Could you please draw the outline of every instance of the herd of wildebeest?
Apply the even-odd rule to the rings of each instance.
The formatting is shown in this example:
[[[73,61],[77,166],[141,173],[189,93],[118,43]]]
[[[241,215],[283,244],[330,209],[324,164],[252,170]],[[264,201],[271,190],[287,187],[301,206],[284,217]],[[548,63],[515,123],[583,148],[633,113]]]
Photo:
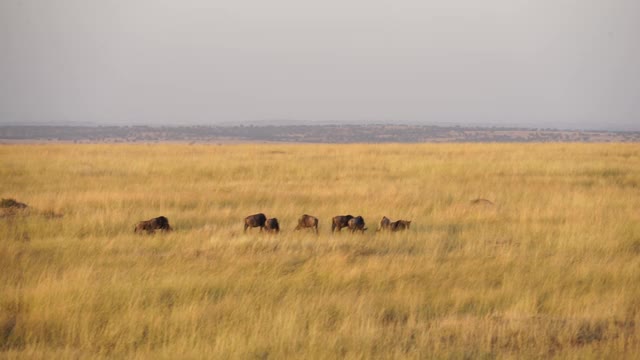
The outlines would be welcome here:
[[[268,218],[264,213],[258,213],[244,218],[244,232],[251,228],[259,228],[261,232],[263,231],[276,234],[280,232],[280,224],[277,218]],[[364,233],[367,229],[363,216],[341,215],[332,217],[331,228],[332,232],[339,231],[343,228],[348,228],[352,233],[358,231]],[[173,230],[165,216],[160,216],[147,220],[138,222],[134,228],[134,233],[143,233],[152,234],[158,231],[168,232]],[[402,220],[392,221],[385,216],[380,220],[378,231],[384,231],[395,232],[409,229],[411,222],[410,220]],[[305,214],[298,219],[298,223],[294,230],[309,229],[314,231],[318,234],[319,221],[317,217]],[[1,199],[0,204],[0,208],[11,210],[24,210],[28,208],[26,204],[10,199]]]
[[[264,213],[258,213],[244,217],[244,232],[251,228],[258,228],[262,231],[275,234],[280,233],[280,224],[277,218],[268,218]],[[363,233],[367,230],[363,216],[341,215],[333,217],[331,221],[331,229],[332,233],[341,231],[342,228],[347,228],[353,233],[359,231]],[[168,232],[173,230],[165,216],[161,216],[147,220],[138,222],[134,228],[134,233],[143,233],[152,234],[158,231]],[[376,231],[380,231],[397,232],[409,229],[411,224],[411,220],[401,220],[393,221],[385,216],[383,216]],[[298,223],[294,230],[309,229],[314,231],[318,235],[318,229],[319,221],[317,217],[305,214],[298,219]],[[8,215],[11,215],[13,211],[21,211],[27,209],[27,205],[12,199],[1,199],[0,204],[0,209],[9,211]],[[479,198],[471,201],[471,205],[481,205],[494,206],[493,202],[486,199]],[[63,215],[53,214],[53,217],[58,217]]]
[[[268,218],[263,212],[245,217],[244,220],[244,231],[246,234],[247,229],[259,227],[261,231],[265,231],[271,233],[278,233],[280,230],[280,225],[277,218]],[[331,221],[331,232],[339,231],[343,228],[348,228],[352,233],[358,231],[364,233],[367,229],[363,216],[341,215],[333,217]],[[140,232],[153,233],[157,230],[164,231],[171,231],[172,229],[166,217],[161,216],[148,220],[139,222],[135,227],[135,232]],[[395,232],[409,230],[412,220],[401,220],[393,221],[385,216],[383,216],[376,231],[382,231]],[[298,219],[298,223],[294,230],[309,229],[314,230],[317,235],[319,222],[317,217],[305,214]],[[482,198],[478,198],[470,201],[470,205],[494,206],[494,202]]]
[[[251,228],[258,228],[263,231],[270,233],[279,233],[280,229],[280,225],[277,218],[268,218],[263,212],[245,217],[244,220],[244,232]],[[341,215],[332,218],[331,228],[332,232],[339,231],[343,228],[348,228],[352,233],[358,231],[363,232],[367,230],[363,216]],[[173,231],[166,217],[161,216],[148,220],[142,221],[136,224],[133,232],[153,234],[156,231]],[[411,222],[410,220],[402,220],[392,221],[385,216],[381,219],[377,231],[386,231],[395,232],[409,229]],[[298,219],[298,223],[294,230],[309,229],[314,231],[318,235],[318,227],[319,221],[317,217],[305,214]]]

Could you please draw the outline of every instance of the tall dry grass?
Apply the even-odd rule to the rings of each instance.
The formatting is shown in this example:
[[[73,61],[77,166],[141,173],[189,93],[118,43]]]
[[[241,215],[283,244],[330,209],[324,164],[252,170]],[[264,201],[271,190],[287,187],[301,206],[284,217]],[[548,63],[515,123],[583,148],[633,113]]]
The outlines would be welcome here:
[[[633,358],[640,350],[640,203],[640,145],[628,144],[293,145],[13,145],[0,147],[0,195],[28,203],[31,210],[0,217],[0,352],[8,358],[124,357],[143,358],[508,358],[554,357],[573,358]],[[242,230],[242,217],[258,211],[279,219],[283,230],[277,237]],[[364,235],[330,234],[330,217],[348,213],[364,217],[370,230]],[[136,221],[166,215],[176,232],[138,237],[132,231]],[[395,234],[374,233],[381,216],[414,220],[409,231]],[[306,212],[320,218],[320,235],[293,231],[297,217]],[[478,197],[493,200],[494,206],[472,206],[469,201]]]

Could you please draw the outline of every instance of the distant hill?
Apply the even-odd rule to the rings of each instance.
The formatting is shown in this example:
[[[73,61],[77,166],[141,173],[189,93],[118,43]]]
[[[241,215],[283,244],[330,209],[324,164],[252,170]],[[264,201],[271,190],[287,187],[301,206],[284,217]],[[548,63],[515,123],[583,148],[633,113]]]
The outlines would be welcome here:
[[[106,143],[139,142],[193,142],[212,143],[235,142],[280,142],[303,143],[386,143],[391,142],[404,143],[441,142],[640,142],[640,132],[591,131],[486,127],[459,127],[391,124],[343,125],[334,124],[314,125],[291,125],[190,126],[178,126],[174,127],[160,126],[63,126],[24,125],[0,126],[0,142],[43,142],[48,141]]]

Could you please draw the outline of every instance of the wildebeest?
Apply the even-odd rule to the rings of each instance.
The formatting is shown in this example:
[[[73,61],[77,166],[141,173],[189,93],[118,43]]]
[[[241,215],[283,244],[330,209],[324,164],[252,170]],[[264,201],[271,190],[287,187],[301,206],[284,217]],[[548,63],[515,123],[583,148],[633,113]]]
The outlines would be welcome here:
[[[22,209],[26,209],[28,206],[24,203],[19,202],[14,199],[8,198],[10,199],[4,199],[4,198],[0,200],[0,207],[3,208]]]
[[[298,224],[294,230],[299,230],[303,228],[315,228],[315,231],[317,235],[318,233],[318,219],[315,217],[310,215],[304,214],[298,220]]]
[[[29,210],[27,208],[29,207],[25,204],[12,199],[4,199],[4,198],[0,200],[0,218],[12,216],[16,215],[20,213],[24,214],[28,214]]]
[[[156,230],[167,231],[171,231],[173,230],[169,223],[167,218],[163,216],[158,217],[148,220],[144,221],[140,221],[135,227],[134,232],[139,232],[146,231],[146,233],[151,234],[155,233]]]
[[[399,221],[392,222],[389,227],[392,232],[401,231],[405,230],[410,228],[411,221],[405,220],[397,220]]]
[[[487,199],[479,198],[473,200],[472,201],[471,199],[470,204],[474,205],[478,205],[493,206],[494,204],[493,202]]]
[[[262,213],[252,215],[248,216],[244,219],[244,232],[246,232],[247,228],[252,227],[260,227],[260,231],[262,231],[265,225],[266,220],[267,220],[266,216]]]
[[[266,220],[264,225],[265,231],[270,232],[278,233],[280,229],[278,220],[276,219],[278,218],[271,218]]]
[[[386,230],[390,230],[391,220],[385,216],[384,215],[380,222],[379,227],[376,231]]]
[[[336,229],[339,231],[344,227],[348,227],[348,222],[354,217],[351,215],[339,215],[341,216],[336,216],[332,218],[332,234]]]
[[[364,219],[360,216],[359,216],[351,218],[348,222],[348,227],[351,231],[352,233],[356,231],[360,231],[364,233],[365,229],[366,230]]]

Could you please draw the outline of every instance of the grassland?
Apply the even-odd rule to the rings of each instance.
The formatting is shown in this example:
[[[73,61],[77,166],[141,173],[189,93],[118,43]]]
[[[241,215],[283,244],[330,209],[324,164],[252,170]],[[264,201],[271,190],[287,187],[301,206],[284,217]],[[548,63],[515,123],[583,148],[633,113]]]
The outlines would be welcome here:
[[[0,196],[28,203],[31,209],[0,217],[0,357],[15,358],[381,358],[634,358],[640,350],[640,144],[316,145],[243,145],[8,145],[0,147]],[[283,231],[277,236],[242,231],[242,217],[258,212],[279,218]],[[330,217],[347,213],[364,216],[370,230],[363,235],[330,234]],[[143,237],[132,232],[136,221],[166,215],[176,232]],[[408,233],[376,234],[374,230],[381,216],[414,220]],[[305,212],[320,218],[320,234],[293,231],[296,218]],[[469,201],[479,197],[493,200],[494,206],[472,206]]]

